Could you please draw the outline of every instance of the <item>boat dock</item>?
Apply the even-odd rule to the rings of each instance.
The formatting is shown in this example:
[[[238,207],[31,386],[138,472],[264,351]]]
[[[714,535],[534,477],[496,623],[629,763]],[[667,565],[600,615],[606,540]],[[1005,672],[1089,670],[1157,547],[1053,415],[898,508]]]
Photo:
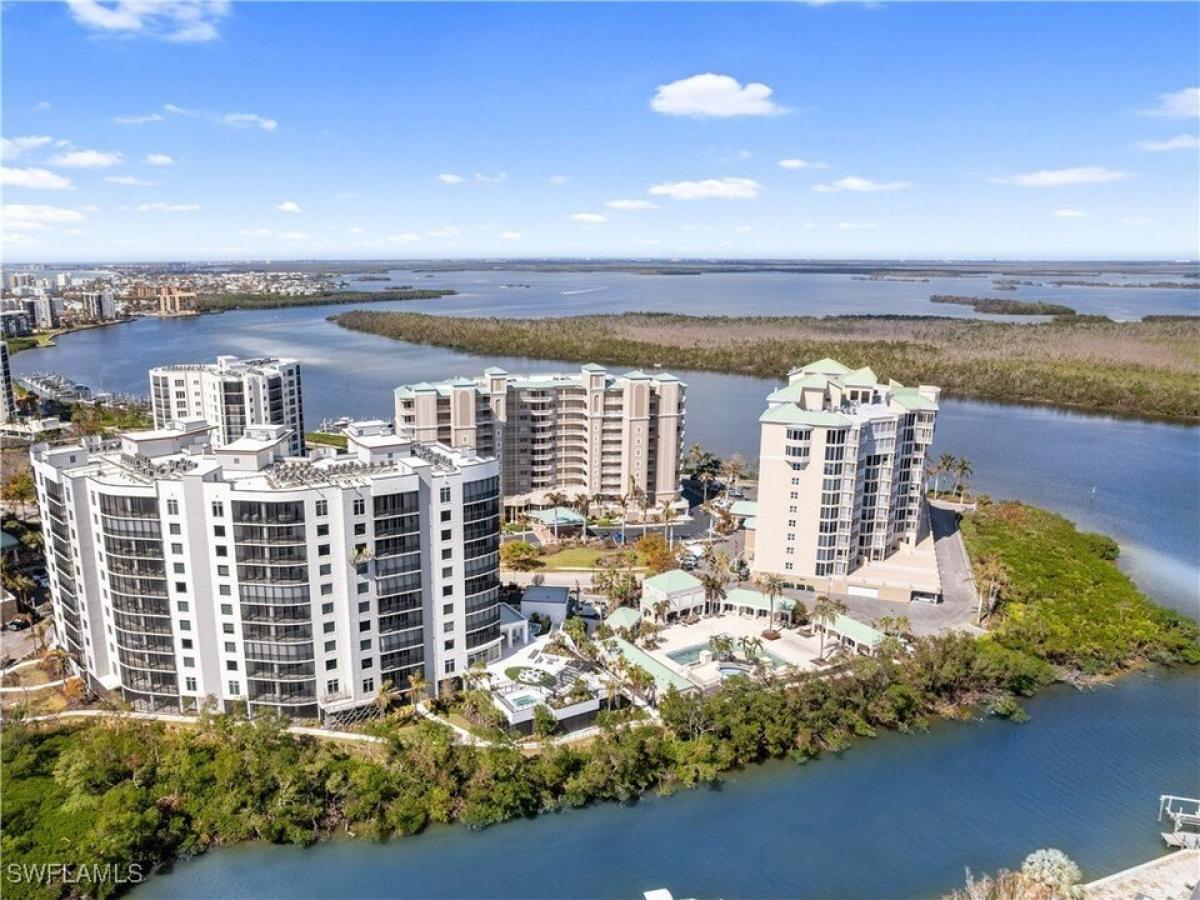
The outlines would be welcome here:
[[[1161,823],[1165,818],[1173,823],[1172,832],[1162,832],[1163,840],[1170,846],[1177,848],[1195,849],[1200,848],[1200,812],[1200,799],[1188,798],[1171,795],[1161,795],[1158,818]]]

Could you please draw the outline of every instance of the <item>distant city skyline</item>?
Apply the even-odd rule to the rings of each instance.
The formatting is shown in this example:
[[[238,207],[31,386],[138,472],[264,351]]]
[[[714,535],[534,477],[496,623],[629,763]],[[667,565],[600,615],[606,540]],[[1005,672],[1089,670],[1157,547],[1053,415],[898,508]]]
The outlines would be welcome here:
[[[585,258],[1195,259],[1200,251],[1199,10],[1195,4],[856,4],[474,5],[180,2],[160,5],[73,0],[3,6],[3,249],[4,263],[322,259]]]

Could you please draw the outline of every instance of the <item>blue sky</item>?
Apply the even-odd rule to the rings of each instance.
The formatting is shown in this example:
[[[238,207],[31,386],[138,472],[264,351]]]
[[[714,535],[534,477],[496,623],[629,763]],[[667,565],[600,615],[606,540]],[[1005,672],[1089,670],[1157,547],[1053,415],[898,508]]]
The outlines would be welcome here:
[[[509,256],[1059,258],[1193,258],[1198,256],[1200,8],[1197,4],[636,4],[168,3],[7,3],[3,8],[4,254],[9,260],[137,260],[231,258]]]

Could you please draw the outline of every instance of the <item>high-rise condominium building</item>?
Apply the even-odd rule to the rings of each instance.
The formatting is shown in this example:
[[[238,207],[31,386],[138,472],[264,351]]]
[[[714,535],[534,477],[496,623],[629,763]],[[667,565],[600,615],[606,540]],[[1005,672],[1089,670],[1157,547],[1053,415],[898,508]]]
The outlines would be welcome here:
[[[635,371],[615,376],[599,365],[584,365],[579,373],[518,376],[490,367],[480,379],[459,378],[436,384],[423,383],[395,389],[396,429],[418,441],[440,441],[449,445],[474,447],[479,453],[501,457],[503,494],[510,505],[541,504],[550,493],[599,495],[610,500],[642,490],[649,505],[678,497],[680,456],[684,432],[686,386],[672,374]]]
[[[290,429],[287,445],[290,455],[299,456],[304,454],[304,426],[299,362],[293,359],[269,358],[240,360],[231,356],[219,356],[215,364],[187,364],[162,366],[150,370],[151,401],[156,428],[164,428],[172,420],[201,418],[214,428],[213,442],[217,445],[227,444],[241,437],[247,427],[255,425],[283,425]]]
[[[288,458],[284,426],[253,426],[226,447],[209,447],[209,426],[193,419],[160,430],[125,433],[118,442],[94,447],[36,445],[32,451],[59,642],[95,689],[114,692],[140,709],[196,709],[210,698],[226,710],[244,703],[251,714],[271,709],[296,718],[332,719],[373,702],[385,682],[405,691],[414,673],[431,685],[498,655],[501,641],[498,572],[500,498],[497,462],[461,451],[400,441],[382,421],[349,425],[347,453],[314,461]]]
[[[0,424],[5,424],[16,419],[16,409],[8,347],[6,342],[0,340]]]
[[[81,294],[84,318],[99,321],[109,320],[116,317],[115,297],[112,291],[88,291]]]
[[[870,562],[884,560],[902,545],[914,545],[926,527],[923,492],[926,452],[932,442],[940,388],[930,386],[906,387],[894,381],[880,383],[871,368],[852,370],[835,360],[824,359],[791,371],[788,385],[772,393],[762,417],[756,526],[753,538],[753,570],[778,574],[793,584],[818,590],[849,591],[854,573]]]

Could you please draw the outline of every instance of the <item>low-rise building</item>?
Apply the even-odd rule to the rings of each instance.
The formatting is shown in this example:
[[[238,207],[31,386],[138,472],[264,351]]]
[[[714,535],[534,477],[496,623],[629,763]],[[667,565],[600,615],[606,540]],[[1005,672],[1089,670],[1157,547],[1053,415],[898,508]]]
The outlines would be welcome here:
[[[520,613],[527,618],[536,615],[547,620],[555,627],[560,627],[570,615],[573,604],[570,589],[564,586],[540,585],[531,585],[526,587],[522,595]]]
[[[703,584],[699,578],[684,570],[673,570],[646,578],[643,582],[641,599],[639,605],[643,615],[655,620],[669,622],[695,615],[702,615],[705,611],[706,602]]]

